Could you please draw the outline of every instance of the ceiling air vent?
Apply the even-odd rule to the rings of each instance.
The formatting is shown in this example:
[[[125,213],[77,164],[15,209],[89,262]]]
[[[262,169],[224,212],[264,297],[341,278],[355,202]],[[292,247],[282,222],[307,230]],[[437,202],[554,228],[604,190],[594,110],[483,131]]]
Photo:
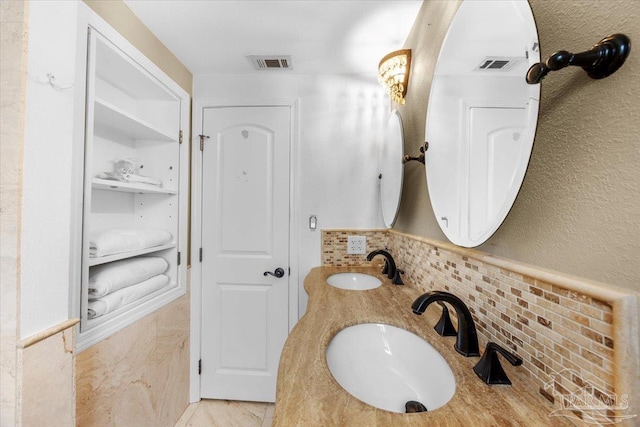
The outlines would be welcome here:
[[[269,55],[271,56],[250,55],[249,58],[254,66],[255,70],[292,70],[291,56],[287,55]]]
[[[509,69],[521,59],[519,58],[495,57],[487,57],[481,61],[481,62],[475,69],[476,71],[495,70],[503,70],[505,71]]]

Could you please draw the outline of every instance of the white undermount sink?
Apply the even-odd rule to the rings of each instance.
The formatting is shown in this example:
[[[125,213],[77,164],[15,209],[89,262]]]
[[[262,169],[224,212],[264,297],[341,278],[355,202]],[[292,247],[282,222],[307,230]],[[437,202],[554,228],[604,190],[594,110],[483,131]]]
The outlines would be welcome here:
[[[428,342],[416,335],[403,329],[384,324],[367,323],[355,325],[341,330],[330,342],[326,351],[326,360],[332,375],[343,388],[353,396],[370,405],[392,412],[405,412],[405,402],[416,401],[422,403],[430,412],[444,405],[453,397],[455,390],[455,379],[448,364],[439,352],[432,347]]]
[[[360,273],[349,272],[345,273],[339,273],[331,275],[327,279],[328,284],[337,288],[352,290],[367,290],[374,289],[380,286],[382,282],[376,277],[366,274]]]

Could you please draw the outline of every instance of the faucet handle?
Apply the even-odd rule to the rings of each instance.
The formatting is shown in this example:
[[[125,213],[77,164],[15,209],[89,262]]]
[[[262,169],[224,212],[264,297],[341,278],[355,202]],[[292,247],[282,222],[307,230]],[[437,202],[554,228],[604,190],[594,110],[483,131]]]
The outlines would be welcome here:
[[[442,307],[442,314],[440,319],[436,325],[434,326],[434,330],[441,336],[456,336],[457,332],[455,328],[452,323],[447,306],[438,300],[438,304]]]
[[[389,264],[387,260],[385,258],[383,268],[381,272],[383,274],[388,274],[389,270]]]
[[[395,285],[404,285],[404,283],[401,277],[401,274],[404,274],[404,271],[397,268],[394,276],[392,280],[392,283]]]
[[[503,369],[497,355],[498,352],[504,356],[513,366],[518,366],[522,364],[522,359],[517,355],[508,351],[501,346],[493,342],[489,342],[486,347],[483,355],[477,364],[473,368],[474,372],[486,383],[490,385],[500,384],[501,385],[510,385],[512,384]]]

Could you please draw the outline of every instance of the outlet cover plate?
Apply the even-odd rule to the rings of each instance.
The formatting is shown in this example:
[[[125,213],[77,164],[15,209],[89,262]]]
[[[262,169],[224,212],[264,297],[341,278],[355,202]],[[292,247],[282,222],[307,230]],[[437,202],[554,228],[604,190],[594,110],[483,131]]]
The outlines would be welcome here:
[[[347,247],[347,254],[366,254],[366,236],[348,236]]]

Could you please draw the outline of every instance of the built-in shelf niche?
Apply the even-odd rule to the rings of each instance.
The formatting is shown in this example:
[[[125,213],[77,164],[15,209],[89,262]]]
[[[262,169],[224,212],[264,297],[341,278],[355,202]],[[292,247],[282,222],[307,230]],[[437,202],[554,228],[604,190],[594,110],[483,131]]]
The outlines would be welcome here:
[[[188,131],[189,95],[111,28],[96,29],[90,25],[87,50],[87,70],[85,128],[81,283],[79,308],[81,321],[77,349],[85,348],[184,294],[186,290],[186,236],[188,176],[188,147],[182,143],[182,134]],[[169,283],[129,304],[96,318],[89,319],[87,312],[89,302],[88,287],[90,272],[98,266],[108,267],[117,261],[148,256],[163,257],[170,265],[163,274],[169,276]],[[140,248],[93,258],[90,253],[90,235],[98,230],[133,229],[155,228],[167,231],[171,234],[171,241],[152,247]],[[119,174],[115,167],[116,161],[124,159],[135,163],[135,177]],[[155,184],[133,181],[141,177],[160,181]]]

